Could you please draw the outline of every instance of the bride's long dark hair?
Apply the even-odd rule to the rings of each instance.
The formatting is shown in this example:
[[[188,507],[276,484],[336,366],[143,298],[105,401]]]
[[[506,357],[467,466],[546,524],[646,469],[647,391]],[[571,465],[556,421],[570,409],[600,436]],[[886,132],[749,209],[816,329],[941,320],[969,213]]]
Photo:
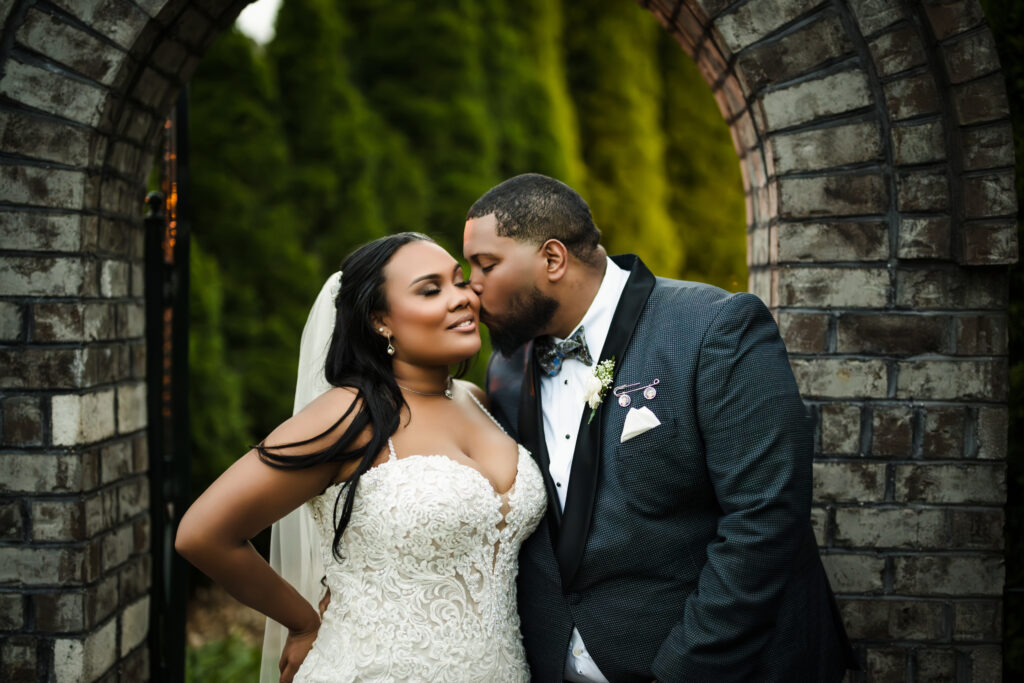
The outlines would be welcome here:
[[[360,477],[371,468],[379,453],[386,447],[388,438],[398,429],[402,410],[406,403],[393,375],[391,358],[386,352],[387,340],[374,329],[374,317],[387,312],[384,268],[398,249],[413,241],[435,241],[422,233],[405,232],[376,239],[356,249],[343,262],[341,284],[336,300],[335,325],[325,362],[325,378],[333,387],[350,387],[357,391],[356,399],[332,426],[317,436],[299,442],[270,446],[262,442],[254,447],[265,464],[282,469],[300,469],[330,462],[358,461],[356,468],[339,492],[334,505],[335,532],[332,551],[340,559],[340,540],[351,516],[355,493]],[[309,445],[334,431],[355,410],[352,421],[339,438],[323,449],[300,455],[284,454],[284,450]],[[352,448],[353,441],[369,426],[371,435],[367,444]],[[343,495],[344,501],[340,520],[337,513]]]

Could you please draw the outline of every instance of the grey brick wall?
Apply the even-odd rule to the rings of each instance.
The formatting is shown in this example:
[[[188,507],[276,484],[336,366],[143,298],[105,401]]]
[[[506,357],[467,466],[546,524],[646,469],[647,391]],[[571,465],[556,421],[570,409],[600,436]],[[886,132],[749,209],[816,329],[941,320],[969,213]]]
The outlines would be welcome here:
[[[775,311],[805,397],[818,418],[813,523],[849,629],[866,667],[857,680],[998,681],[1001,669],[1003,506],[1005,494],[1007,265],[1017,260],[1013,151],[1006,96],[992,40],[977,0],[641,0],[696,60],[730,125],[747,192],[749,287]],[[141,213],[144,185],[163,118],[214,36],[230,24],[246,0],[0,0],[0,668],[6,681],[137,681],[146,679],[150,572],[144,364]]]

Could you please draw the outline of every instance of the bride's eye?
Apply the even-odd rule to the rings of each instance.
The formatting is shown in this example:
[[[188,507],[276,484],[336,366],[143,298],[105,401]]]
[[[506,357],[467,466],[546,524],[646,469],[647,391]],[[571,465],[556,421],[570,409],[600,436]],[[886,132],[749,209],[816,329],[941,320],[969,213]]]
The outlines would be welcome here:
[[[426,289],[421,292],[422,295],[427,296],[433,296],[440,293],[442,289],[435,287]]]

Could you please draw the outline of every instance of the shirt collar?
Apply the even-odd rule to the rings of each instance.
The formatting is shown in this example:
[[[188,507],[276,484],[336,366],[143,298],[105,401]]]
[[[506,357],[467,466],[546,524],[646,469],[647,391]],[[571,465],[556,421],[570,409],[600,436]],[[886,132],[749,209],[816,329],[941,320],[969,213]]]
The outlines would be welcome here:
[[[600,286],[590,306],[580,322],[572,331],[569,336],[581,326],[583,326],[589,352],[597,363],[610,329],[616,307],[629,277],[629,271],[623,269],[614,263],[610,258],[606,257],[606,269]],[[562,341],[559,337],[555,341]]]

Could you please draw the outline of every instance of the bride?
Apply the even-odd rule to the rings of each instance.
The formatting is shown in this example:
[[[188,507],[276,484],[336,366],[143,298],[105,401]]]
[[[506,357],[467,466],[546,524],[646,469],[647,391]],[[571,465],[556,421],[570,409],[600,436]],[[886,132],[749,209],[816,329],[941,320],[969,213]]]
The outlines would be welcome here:
[[[484,392],[470,383],[451,379],[449,367],[466,361],[479,350],[479,301],[454,258],[424,234],[404,233],[376,240],[356,250],[323,288],[304,331],[295,414],[239,459],[198,498],[181,520],[175,543],[176,550],[241,601],[269,617],[262,680],[334,683],[347,681],[524,681],[530,678],[520,636],[515,594],[518,549],[545,513],[545,495],[540,470],[526,451],[503,432],[486,410]],[[272,543],[272,560],[296,585],[286,581],[248,542],[255,534],[284,517]],[[277,672],[269,672],[266,662],[280,654]],[[285,637],[275,638],[274,621],[286,630]],[[321,579],[328,591],[320,601]],[[301,546],[312,541],[312,554]]]

